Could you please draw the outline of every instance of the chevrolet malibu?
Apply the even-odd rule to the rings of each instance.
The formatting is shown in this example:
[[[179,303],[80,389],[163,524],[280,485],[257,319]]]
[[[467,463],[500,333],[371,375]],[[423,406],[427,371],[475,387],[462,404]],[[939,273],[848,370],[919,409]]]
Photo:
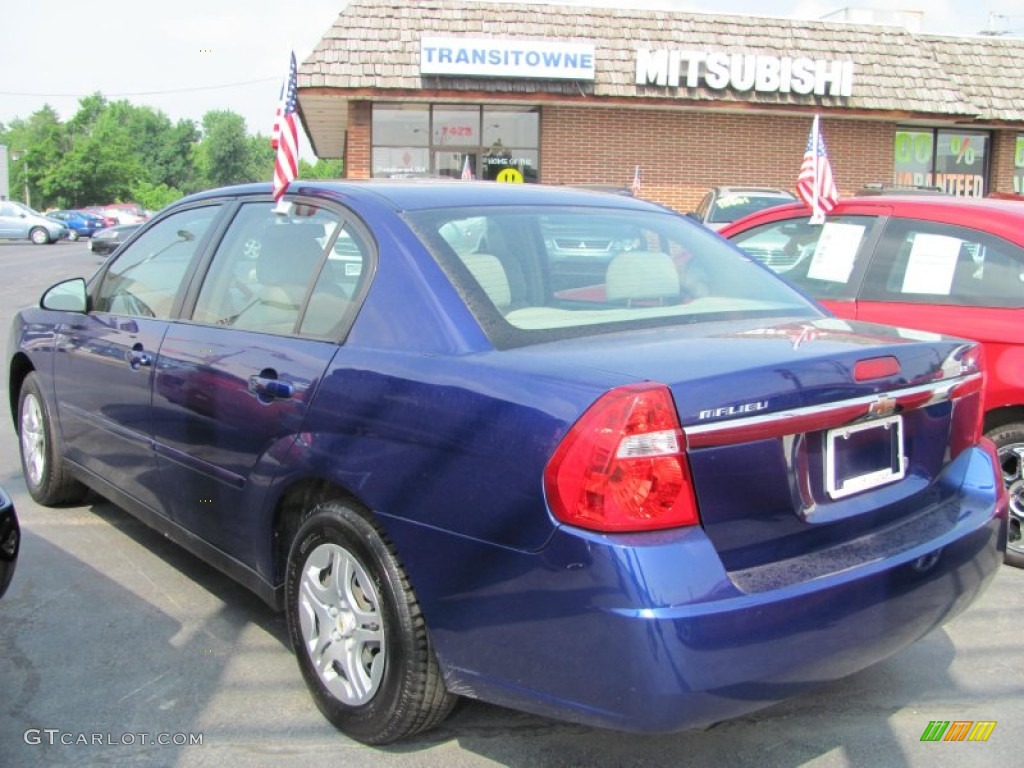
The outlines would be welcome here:
[[[354,739],[379,745],[412,736],[442,722],[460,695],[607,729],[656,732],[698,727],[751,711],[886,658],[966,609],[997,571],[1005,544],[1007,499],[993,445],[980,434],[984,357],[975,343],[832,318],[780,279],[692,220],[632,198],[534,185],[392,182],[296,182],[278,205],[265,184],[222,189],[190,197],[162,211],[90,278],[60,282],[14,319],[10,342],[10,398],[28,490],[41,505],[74,503],[91,487],[283,609],[300,671],[323,715]],[[598,232],[624,250],[592,255],[600,268],[564,272],[551,227]]]

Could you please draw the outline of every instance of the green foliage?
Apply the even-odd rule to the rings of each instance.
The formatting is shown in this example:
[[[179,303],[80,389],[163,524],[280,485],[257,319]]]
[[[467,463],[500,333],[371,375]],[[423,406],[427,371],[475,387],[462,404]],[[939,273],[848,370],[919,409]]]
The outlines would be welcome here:
[[[300,159],[299,166],[299,178],[306,179],[319,179],[326,180],[343,178],[344,168],[344,163],[340,160],[334,160],[318,159],[315,164],[311,164],[304,160]]]
[[[201,128],[189,119],[173,123],[163,112],[122,100],[111,102],[98,92],[80,99],[78,112],[65,123],[48,104],[25,119],[17,118],[5,125],[0,122],[0,143],[21,154],[10,165],[11,196],[21,198],[27,180],[32,206],[39,209],[77,207],[121,201],[134,201],[147,208],[158,209],[187,194],[207,188],[244,182],[272,180],[274,156],[268,136],[247,136],[244,118],[226,109],[204,114]],[[300,162],[301,178],[338,178],[341,164],[321,161],[314,166]]]
[[[154,184],[148,181],[139,181],[132,189],[130,197],[144,208],[151,210],[158,210],[180,199],[183,195],[179,190],[162,183]]]
[[[203,120],[203,140],[197,148],[197,168],[205,187],[219,187],[253,180],[251,172],[244,119],[236,113],[228,111],[210,111],[205,114]]]
[[[250,166],[249,170],[250,180],[269,182],[273,181],[275,150],[271,147],[270,138],[262,134],[248,137],[248,150]]]

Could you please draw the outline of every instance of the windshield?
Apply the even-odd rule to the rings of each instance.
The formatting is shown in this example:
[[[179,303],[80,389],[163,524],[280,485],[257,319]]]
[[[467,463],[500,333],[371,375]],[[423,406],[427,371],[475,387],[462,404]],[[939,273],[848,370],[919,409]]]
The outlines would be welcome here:
[[[771,207],[793,202],[794,198],[780,194],[765,194],[738,193],[724,195],[717,200],[709,215],[709,223],[730,223],[750,214]]]
[[[422,211],[407,214],[411,224],[448,274],[496,346],[513,346],[550,339],[642,327],[747,317],[814,317],[822,313],[807,299],[704,227],[675,213],[603,208],[477,208]]]

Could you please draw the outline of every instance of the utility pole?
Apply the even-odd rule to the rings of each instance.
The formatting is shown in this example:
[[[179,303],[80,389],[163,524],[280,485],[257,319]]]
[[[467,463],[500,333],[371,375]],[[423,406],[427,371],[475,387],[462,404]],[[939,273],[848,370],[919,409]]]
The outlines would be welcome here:
[[[29,179],[28,150],[11,150],[11,157],[14,162],[20,159],[23,161],[23,170],[24,192],[25,205],[31,209],[31,201],[29,187]]]

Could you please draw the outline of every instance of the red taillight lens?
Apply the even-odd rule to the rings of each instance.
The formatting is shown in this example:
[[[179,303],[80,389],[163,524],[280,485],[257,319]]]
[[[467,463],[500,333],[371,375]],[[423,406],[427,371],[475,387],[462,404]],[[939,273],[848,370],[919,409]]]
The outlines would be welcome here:
[[[965,347],[942,366],[945,371],[949,371],[951,375],[962,375],[981,374],[956,386],[950,395],[954,405],[950,444],[951,456],[956,457],[964,449],[978,443],[984,433],[984,401],[985,361],[983,347],[979,344]]]
[[[615,532],[652,530],[698,524],[699,520],[683,446],[683,435],[669,389],[659,384],[638,384],[618,388],[603,395],[574,425],[556,450],[545,471],[545,489],[553,513],[561,522],[593,530]]]
[[[867,381],[890,377],[896,375],[900,372],[901,367],[897,358],[889,356],[870,358],[857,361],[854,368],[854,380],[858,382]]]

